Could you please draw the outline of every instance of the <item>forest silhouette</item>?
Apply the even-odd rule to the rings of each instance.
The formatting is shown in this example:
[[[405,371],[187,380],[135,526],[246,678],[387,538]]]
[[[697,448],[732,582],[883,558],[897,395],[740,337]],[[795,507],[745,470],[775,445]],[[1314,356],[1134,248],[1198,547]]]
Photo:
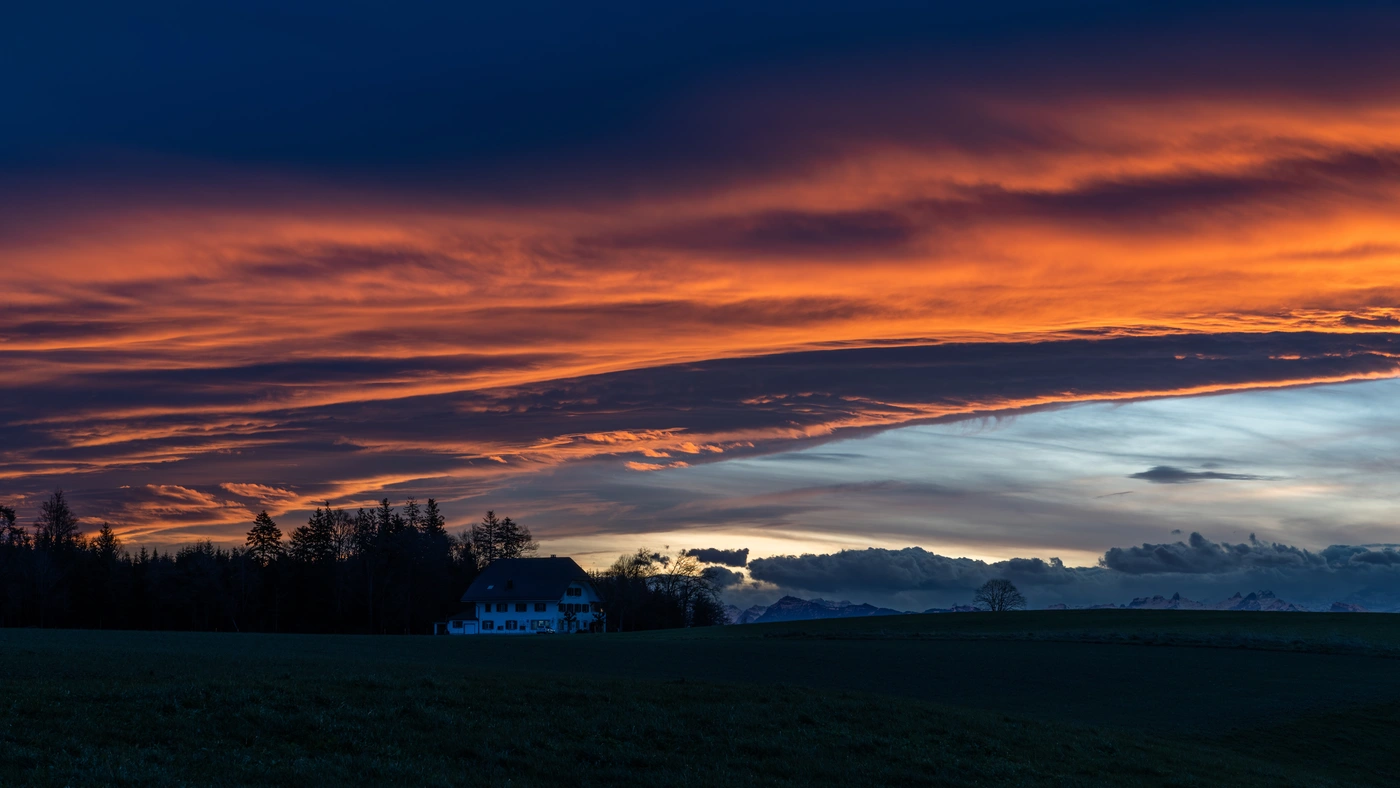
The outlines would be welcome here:
[[[164,552],[142,546],[130,550],[106,521],[89,536],[61,490],[54,492],[43,504],[31,528],[19,524],[14,508],[0,505],[0,627],[21,627],[330,633],[427,634],[440,621],[461,611],[460,597],[480,571],[494,560],[532,556],[539,548],[529,529],[491,511],[470,527],[452,534],[436,501],[409,499],[396,509],[386,497],[376,507],[349,512],[326,502],[287,535],[265,510],[255,516],[243,546],[223,547],[204,539]],[[591,576],[604,600],[600,622],[608,632],[719,624],[725,621],[712,575],[691,556],[670,557],[641,548]]]

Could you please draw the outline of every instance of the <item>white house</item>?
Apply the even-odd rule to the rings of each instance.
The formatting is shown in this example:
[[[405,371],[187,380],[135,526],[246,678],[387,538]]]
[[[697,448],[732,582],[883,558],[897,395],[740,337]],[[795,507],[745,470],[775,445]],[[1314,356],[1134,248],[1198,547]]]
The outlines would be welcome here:
[[[499,634],[508,635],[554,632],[602,631],[601,599],[585,571],[569,557],[499,559],[487,566],[463,595],[464,610],[438,629],[450,635],[481,634]]]

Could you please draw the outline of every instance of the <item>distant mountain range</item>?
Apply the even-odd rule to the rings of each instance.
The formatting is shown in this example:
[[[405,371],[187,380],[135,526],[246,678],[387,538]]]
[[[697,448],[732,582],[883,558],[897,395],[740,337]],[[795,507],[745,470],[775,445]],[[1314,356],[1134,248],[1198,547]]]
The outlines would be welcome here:
[[[903,611],[846,601],[834,602],[818,598],[807,600],[785,595],[771,606],[755,605],[744,610],[730,604],[725,607],[728,624],[739,624],[912,614],[917,611]],[[1271,591],[1265,590],[1243,595],[1239,593],[1220,602],[1208,603],[1184,598],[1178,593],[1166,598],[1160,595],[1137,598],[1124,605],[1106,604],[1072,607],[1062,604],[1050,605],[1046,610],[1087,609],[1200,610],[1255,611],[1268,612],[1308,612],[1310,608],[1280,599]],[[971,605],[956,605],[948,608],[929,608],[923,613],[953,613],[978,612]],[[1366,608],[1355,604],[1334,602],[1326,612],[1367,612]]]
[[[878,607],[868,604],[854,604],[848,601],[833,602],[821,599],[804,600],[793,596],[785,596],[766,608],[755,606],[743,611],[732,607],[731,622],[736,623],[766,623],[784,621],[860,617],[887,615],[902,615],[904,611]]]

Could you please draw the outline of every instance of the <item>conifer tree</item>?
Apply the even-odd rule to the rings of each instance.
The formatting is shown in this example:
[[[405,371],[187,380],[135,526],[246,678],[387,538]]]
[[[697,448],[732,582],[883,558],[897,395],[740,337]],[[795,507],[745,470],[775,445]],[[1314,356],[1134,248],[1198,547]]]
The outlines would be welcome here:
[[[255,561],[264,566],[271,564],[282,554],[282,532],[264,509],[256,518],[253,526],[247,534],[246,543],[249,552]]]
[[[485,567],[500,557],[500,540],[501,520],[497,518],[493,511],[488,511],[481,521],[473,526],[471,530],[470,539],[474,553],[481,567]]]
[[[396,521],[400,519],[392,507],[388,498],[383,498],[375,511],[376,525],[380,535],[392,535],[396,529]]]
[[[497,518],[493,511],[488,511],[482,521],[472,528],[470,539],[473,551],[481,567],[501,558],[518,558],[535,552],[539,548],[528,529],[516,523],[510,518]]]
[[[429,537],[435,540],[447,537],[446,523],[435,499],[429,498],[426,503],[423,519],[423,531]]]
[[[110,564],[118,559],[121,549],[121,541],[107,522],[103,522],[96,538],[92,541],[91,546],[93,552],[102,562]]]
[[[516,558],[531,554],[538,550],[538,546],[529,529],[514,522],[511,518],[507,517],[501,521],[500,538],[500,549],[501,557],[508,558]]]

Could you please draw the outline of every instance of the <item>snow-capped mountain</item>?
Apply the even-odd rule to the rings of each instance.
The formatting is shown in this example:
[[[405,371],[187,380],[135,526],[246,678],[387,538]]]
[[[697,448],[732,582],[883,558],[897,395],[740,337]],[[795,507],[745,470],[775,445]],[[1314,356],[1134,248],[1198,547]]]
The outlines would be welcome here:
[[[763,605],[755,605],[743,610],[734,605],[726,605],[724,609],[726,614],[726,622],[729,624],[746,624],[755,622],[768,608]]]
[[[866,604],[854,604],[848,601],[833,602],[821,599],[804,600],[796,597],[786,596],[769,606],[755,606],[740,612],[737,607],[726,608],[727,612],[733,610],[732,623],[765,623],[783,621],[875,616],[882,615],[901,615],[905,612]]]
[[[1160,595],[1136,598],[1121,607],[1125,609],[1170,610],[1209,610],[1277,612],[1307,612],[1311,608],[1280,599],[1272,591],[1265,590],[1243,595],[1239,593],[1218,602],[1210,603],[1183,598],[1178,592],[1168,598]],[[1330,608],[1331,612],[1366,612],[1365,608],[1358,605],[1336,602]],[[1111,608],[1113,605],[1097,605],[1093,608]],[[1066,609],[1061,605],[1055,608]]]

